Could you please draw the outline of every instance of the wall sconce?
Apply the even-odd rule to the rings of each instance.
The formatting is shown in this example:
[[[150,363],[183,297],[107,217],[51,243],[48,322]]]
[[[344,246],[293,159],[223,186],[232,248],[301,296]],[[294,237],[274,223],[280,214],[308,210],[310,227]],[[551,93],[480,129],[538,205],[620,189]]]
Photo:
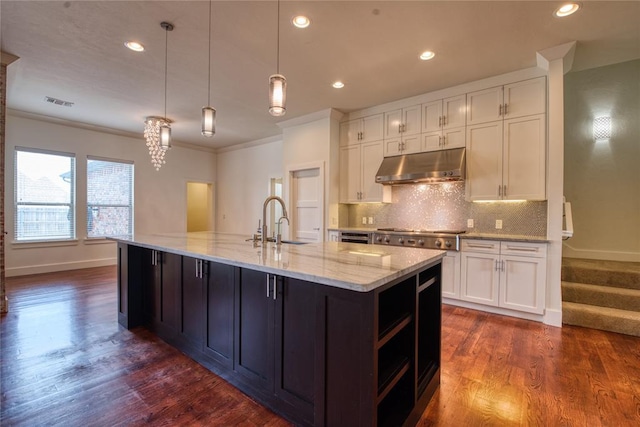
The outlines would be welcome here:
[[[600,117],[594,118],[593,125],[593,137],[595,141],[602,141],[609,140],[611,137],[612,125],[611,121],[611,117],[607,116]]]

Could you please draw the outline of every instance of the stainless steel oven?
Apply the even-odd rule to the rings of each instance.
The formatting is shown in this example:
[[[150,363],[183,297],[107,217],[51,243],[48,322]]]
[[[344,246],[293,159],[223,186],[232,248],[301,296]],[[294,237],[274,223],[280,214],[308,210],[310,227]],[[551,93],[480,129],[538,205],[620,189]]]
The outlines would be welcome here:
[[[364,231],[340,231],[339,237],[339,241],[342,242],[356,243],[363,244],[367,244],[371,243],[371,233]]]
[[[464,230],[419,230],[392,228],[385,228],[374,231],[372,238],[372,244],[412,247],[456,251],[460,251],[460,234],[464,234]]]

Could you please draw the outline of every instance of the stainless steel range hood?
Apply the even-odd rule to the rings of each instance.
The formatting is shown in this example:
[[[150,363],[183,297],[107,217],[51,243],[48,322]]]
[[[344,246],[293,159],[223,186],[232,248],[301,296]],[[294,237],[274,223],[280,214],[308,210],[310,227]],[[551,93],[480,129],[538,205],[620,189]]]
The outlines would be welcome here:
[[[376,175],[376,183],[388,185],[423,182],[430,183],[457,181],[464,180],[465,174],[465,148],[457,148],[453,149],[411,154],[384,158],[384,159]]]

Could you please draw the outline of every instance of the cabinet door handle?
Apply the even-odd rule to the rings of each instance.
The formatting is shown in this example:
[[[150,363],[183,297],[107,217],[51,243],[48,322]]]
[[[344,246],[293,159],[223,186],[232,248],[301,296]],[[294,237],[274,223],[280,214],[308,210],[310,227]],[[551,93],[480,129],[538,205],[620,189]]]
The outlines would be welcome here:
[[[503,261],[505,260],[501,261],[501,269],[503,273],[505,270],[505,261]]]
[[[443,115],[442,118],[443,118],[442,123],[443,126],[446,126],[447,122],[447,118],[446,115]]]
[[[446,141],[446,136],[443,136],[442,139],[443,143],[442,141],[442,145],[443,147],[446,146],[447,142]]]
[[[439,125],[437,126],[442,127],[442,116],[439,116]]]
[[[508,113],[508,104],[505,103],[503,109],[503,114],[506,116]]]
[[[498,196],[502,196],[502,186],[500,185],[498,185]]]
[[[273,300],[275,301],[277,298],[277,277],[275,274],[273,277]]]
[[[267,298],[270,298],[270,276],[267,272],[266,277],[266,294]]]
[[[151,256],[151,260],[152,266],[155,266],[156,264],[156,251],[154,250],[152,250]]]
[[[498,268],[499,261],[497,259],[495,262],[495,271],[498,271],[499,270],[499,266]]]
[[[442,145],[442,138],[443,137],[439,136],[439,141],[438,146],[441,147]]]
[[[506,197],[507,195],[507,186],[505,185],[503,185],[503,197]]]
[[[502,116],[503,114],[503,106],[501,103],[499,106],[499,116]]]

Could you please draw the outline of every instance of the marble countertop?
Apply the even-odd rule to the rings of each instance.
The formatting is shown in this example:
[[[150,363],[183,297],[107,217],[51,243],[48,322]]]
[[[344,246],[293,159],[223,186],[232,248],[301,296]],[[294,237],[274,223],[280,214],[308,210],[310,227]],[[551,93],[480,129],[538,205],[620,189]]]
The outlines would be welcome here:
[[[433,250],[333,242],[313,243],[301,245],[287,244],[277,245],[268,242],[266,246],[246,240],[250,236],[207,232],[140,235],[129,237],[111,238],[117,241],[156,250],[218,262],[341,288],[362,292],[367,292],[417,270],[444,257],[445,251]]]

